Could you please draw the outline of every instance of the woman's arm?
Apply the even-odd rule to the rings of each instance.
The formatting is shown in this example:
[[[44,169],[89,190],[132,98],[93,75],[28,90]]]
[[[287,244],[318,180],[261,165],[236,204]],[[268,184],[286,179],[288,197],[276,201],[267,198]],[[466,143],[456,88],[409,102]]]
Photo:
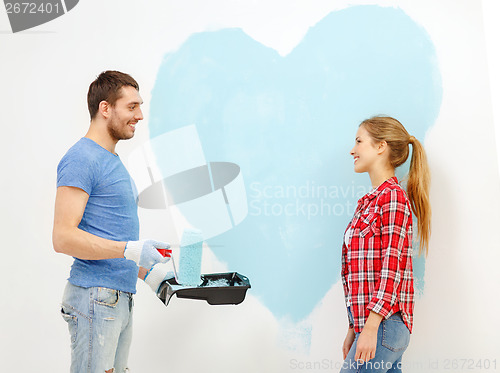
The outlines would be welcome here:
[[[361,361],[366,362],[375,357],[377,342],[377,335],[379,326],[383,318],[383,316],[372,311],[371,310],[369,316],[358,339],[357,343],[355,356],[355,360],[363,360]]]
[[[402,190],[392,189],[382,196],[381,205],[381,258],[382,262],[379,279],[367,308],[370,312],[369,316],[358,339],[355,360],[369,361],[375,356],[377,343],[377,336],[380,323],[391,311],[397,300],[397,293],[402,276],[400,262],[402,256],[410,243],[407,240],[408,229],[411,222],[411,213],[406,196]]]
[[[349,327],[348,331],[343,344],[342,349],[343,355],[343,359],[345,360],[348,354],[355,339],[355,333],[353,328],[351,327]]]
[[[403,276],[401,265],[402,258],[407,257],[411,260],[409,249],[411,242],[409,242],[408,231],[411,225],[411,210],[406,196],[402,190],[392,189],[382,196],[380,213],[381,225],[381,247],[376,249],[380,249],[381,253],[381,267],[378,280],[369,303],[367,309],[385,317],[389,315],[394,305],[397,301],[398,289]]]

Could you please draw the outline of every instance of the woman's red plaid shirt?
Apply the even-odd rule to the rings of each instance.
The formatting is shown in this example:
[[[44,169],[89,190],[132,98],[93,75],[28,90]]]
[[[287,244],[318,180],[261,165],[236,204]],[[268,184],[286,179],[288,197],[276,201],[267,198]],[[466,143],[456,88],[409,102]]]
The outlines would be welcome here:
[[[400,310],[404,321],[411,333],[413,321],[414,295],[412,259],[412,215],[409,201],[405,192],[398,183],[397,177],[392,177],[371,192],[362,197],[359,201],[353,218],[346,230],[351,228],[351,238],[348,247],[344,241],[342,252],[342,269],[341,274],[345,297],[347,306],[351,308],[355,331],[360,333],[371,310],[387,318]]]

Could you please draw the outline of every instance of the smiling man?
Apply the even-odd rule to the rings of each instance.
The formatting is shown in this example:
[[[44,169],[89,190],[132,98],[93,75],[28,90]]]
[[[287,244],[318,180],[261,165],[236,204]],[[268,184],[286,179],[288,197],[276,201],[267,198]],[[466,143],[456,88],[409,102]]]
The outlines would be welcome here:
[[[135,186],[114,148],[119,141],[132,138],[139,121],[143,119],[141,108],[142,101],[137,83],[130,75],[115,71],[104,71],[90,85],[87,98],[91,121],[87,134],[68,150],[57,167],[57,188],[53,234],[54,251],[72,256],[74,260],[63,297],[61,312],[69,327],[72,353],[71,372],[127,372],[127,362],[132,333],[133,295],[136,291],[137,276],[142,278],[153,265],[168,261],[157,250],[170,248],[168,244],[151,240],[139,240],[139,224],[137,211]]]

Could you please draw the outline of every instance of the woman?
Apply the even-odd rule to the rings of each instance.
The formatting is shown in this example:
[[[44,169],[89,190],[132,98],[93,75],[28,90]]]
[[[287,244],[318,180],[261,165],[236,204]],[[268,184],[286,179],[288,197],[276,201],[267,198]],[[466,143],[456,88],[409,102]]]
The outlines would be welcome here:
[[[419,254],[427,250],[430,233],[430,221],[431,213],[428,194],[430,181],[429,169],[424,149],[420,142],[408,133],[400,122],[391,117],[373,117],[361,123],[356,134],[355,145],[350,154],[354,157],[354,168],[357,173],[368,172],[374,189],[359,200],[354,216],[346,229],[342,253],[342,279],[348,312],[349,328],[343,346],[344,363],[341,372],[400,372],[402,355],[408,345],[412,328],[414,300],[412,259],[412,211],[416,216],[418,223]],[[410,144],[413,150],[407,184],[407,193],[403,190],[395,176],[395,169],[406,161],[410,152]]]

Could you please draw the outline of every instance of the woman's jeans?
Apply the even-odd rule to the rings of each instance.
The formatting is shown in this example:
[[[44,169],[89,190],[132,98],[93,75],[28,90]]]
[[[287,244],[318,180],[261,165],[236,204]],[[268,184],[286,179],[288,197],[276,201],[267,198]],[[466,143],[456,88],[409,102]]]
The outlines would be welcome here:
[[[375,357],[367,362],[360,364],[354,359],[356,350],[357,342],[360,333],[356,333],[355,339],[343,364],[341,373],[362,373],[360,372],[381,373],[389,372],[393,373],[402,372],[402,356],[409,343],[410,337],[410,333],[407,327],[402,320],[401,313],[397,312],[381,322],[378,330],[377,339],[377,344]],[[349,316],[352,321],[352,316],[349,309],[348,312]]]
[[[73,285],[68,282],[64,292],[61,311],[62,316],[68,324],[71,340],[71,373],[99,373],[114,368],[115,373],[128,371],[127,364],[132,335],[132,325],[133,301],[132,294],[112,289],[96,287],[84,288]]]

